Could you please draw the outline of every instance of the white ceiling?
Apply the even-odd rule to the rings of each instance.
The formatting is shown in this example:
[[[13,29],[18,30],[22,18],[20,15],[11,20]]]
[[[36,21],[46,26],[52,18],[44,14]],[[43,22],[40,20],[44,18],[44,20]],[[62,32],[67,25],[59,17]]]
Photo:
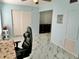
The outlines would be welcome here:
[[[0,0],[0,2],[12,4],[22,5],[26,5],[35,6],[36,4],[32,1],[34,0],[28,0],[24,1],[20,0]],[[43,4],[46,3],[50,3],[48,2],[44,2],[46,1],[39,0],[41,4],[42,2]]]
[[[33,1],[31,0],[22,1],[20,0],[0,0],[0,2],[13,4],[25,5],[32,5],[33,3]]]

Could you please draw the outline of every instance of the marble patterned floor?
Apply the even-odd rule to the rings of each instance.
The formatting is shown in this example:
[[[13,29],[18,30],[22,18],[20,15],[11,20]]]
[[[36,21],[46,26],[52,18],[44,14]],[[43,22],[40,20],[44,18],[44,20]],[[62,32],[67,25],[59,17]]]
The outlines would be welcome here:
[[[38,36],[35,36],[33,40],[33,45],[32,52],[30,56],[30,57],[24,59],[79,59],[74,56],[70,54],[61,48],[50,42],[50,34],[42,34]]]

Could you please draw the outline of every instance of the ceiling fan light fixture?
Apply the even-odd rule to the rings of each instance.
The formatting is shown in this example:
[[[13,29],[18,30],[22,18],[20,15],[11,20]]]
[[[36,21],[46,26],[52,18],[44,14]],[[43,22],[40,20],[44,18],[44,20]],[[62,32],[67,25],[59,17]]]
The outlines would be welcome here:
[[[40,2],[37,0],[33,0],[34,3],[37,4]]]

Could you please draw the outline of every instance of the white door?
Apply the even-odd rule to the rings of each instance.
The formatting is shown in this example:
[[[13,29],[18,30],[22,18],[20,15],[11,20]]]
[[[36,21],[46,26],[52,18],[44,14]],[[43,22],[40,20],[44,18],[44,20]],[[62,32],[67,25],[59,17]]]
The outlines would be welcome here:
[[[17,36],[23,35],[23,34],[27,29],[27,27],[31,25],[32,15],[32,13],[31,12],[27,12],[14,10],[12,11],[13,17],[13,25],[14,31],[14,35]]]

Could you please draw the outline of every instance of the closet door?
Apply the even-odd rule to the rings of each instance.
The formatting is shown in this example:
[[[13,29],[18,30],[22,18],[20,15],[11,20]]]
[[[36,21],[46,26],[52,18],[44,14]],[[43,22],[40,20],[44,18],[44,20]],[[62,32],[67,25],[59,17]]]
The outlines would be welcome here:
[[[23,34],[27,29],[28,26],[31,25],[31,14],[32,16],[31,12],[26,12],[22,11],[12,10],[13,19],[13,23],[14,33],[15,36],[19,36],[23,35]]]
[[[23,25],[22,30],[22,34],[26,31],[28,26],[31,25],[31,12],[22,12],[22,27]]]

